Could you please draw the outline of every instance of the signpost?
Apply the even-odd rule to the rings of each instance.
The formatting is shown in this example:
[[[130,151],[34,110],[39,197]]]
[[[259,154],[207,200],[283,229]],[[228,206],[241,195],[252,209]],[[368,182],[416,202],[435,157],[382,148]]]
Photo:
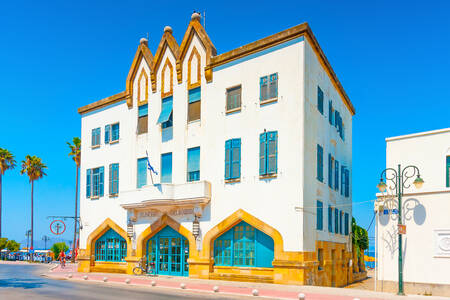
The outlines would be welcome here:
[[[56,235],[60,235],[64,233],[66,229],[66,227],[65,223],[61,220],[55,220],[51,222],[50,227],[51,232]]]

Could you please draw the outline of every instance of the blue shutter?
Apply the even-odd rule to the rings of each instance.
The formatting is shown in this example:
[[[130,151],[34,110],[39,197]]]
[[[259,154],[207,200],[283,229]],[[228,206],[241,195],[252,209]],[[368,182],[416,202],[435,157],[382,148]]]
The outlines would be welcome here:
[[[342,234],[343,234],[343,228],[342,224],[343,225],[342,223],[343,219],[342,221],[343,216],[343,212],[341,211],[339,215],[339,233]]]
[[[141,158],[137,160],[137,188],[141,188],[141,187],[146,185],[147,183],[147,158]]]
[[[339,209],[335,208],[335,232],[336,234],[339,233]]]
[[[91,146],[95,146],[96,144],[96,129],[92,129],[91,134]]]
[[[119,123],[118,123],[111,125],[112,129],[112,134],[111,139],[112,141],[116,141],[119,140],[119,132],[120,130]]]
[[[172,181],[172,153],[161,154],[161,183],[171,183]]]
[[[110,141],[110,137],[111,125],[106,125],[105,128],[105,144],[109,144]]]
[[[96,131],[96,145],[100,145],[100,141],[101,133],[100,128],[97,128]]]
[[[323,115],[323,92],[319,86],[318,85],[318,89],[317,92],[318,90],[317,96],[318,102],[317,104],[319,112]]]
[[[265,132],[261,134],[260,135],[260,164],[259,173],[260,175],[264,175],[267,174],[267,156],[266,149],[267,133]]]
[[[341,187],[341,195],[344,195],[345,189],[345,166],[341,166],[341,185],[340,183]]]
[[[119,192],[119,164],[117,163],[118,164],[114,164],[113,185],[114,189],[113,190],[114,194],[118,194]]]
[[[231,178],[231,152],[232,140],[227,140],[225,143],[225,178],[226,180]]]
[[[276,174],[277,172],[277,140],[278,136],[277,131],[273,131],[275,132],[268,132],[267,135],[267,145],[266,149],[267,155],[267,174]]]
[[[277,98],[278,94],[278,78],[277,73],[275,73],[270,75],[269,93],[269,97],[270,99],[275,98]]]
[[[268,76],[265,76],[260,78],[260,101],[267,100],[268,98]]]
[[[446,159],[446,187],[450,187],[450,156],[447,156]]]
[[[201,100],[201,89],[202,88],[198,87],[197,88],[189,90],[189,103],[193,103]]]
[[[87,169],[86,172],[86,197],[89,198],[91,197],[91,169]]]
[[[323,182],[323,148],[319,145],[317,145],[317,179],[322,182]]]
[[[233,139],[231,142],[231,178],[236,179],[236,178],[240,178],[240,173],[241,153],[241,139]]]
[[[347,168],[345,171],[345,197],[349,197],[349,171]]]
[[[113,164],[110,164],[109,169],[109,193],[110,195],[113,194]]]
[[[164,98],[162,101],[161,112],[160,114],[157,122],[158,124],[166,122],[169,120],[172,114],[173,108],[173,98],[171,95],[170,97]]]
[[[329,122],[332,126],[333,122],[332,122],[333,120],[333,111],[332,106],[332,102],[330,99],[329,104]]]
[[[323,203],[321,201],[317,201],[317,212],[316,210],[317,215],[316,222],[317,222],[316,227],[317,230],[323,230]]]
[[[345,225],[345,235],[348,235],[349,233],[349,214],[347,213],[345,213],[345,221],[344,219]]]
[[[331,189],[332,187],[332,181],[333,175],[332,171],[333,167],[332,157],[330,153],[329,152],[328,159],[328,184]]]
[[[334,186],[335,190],[339,190],[339,163],[336,159],[335,162],[335,182]]]
[[[334,209],[330,206],[328,206],[328,230],[331,234],[333,232],[332,219],[333,215],[332,210]]]
[[[142,105],[138,107],[138,116],[140,117],[147,116],[148,114],[148,104],[144,104],[146,105]]]
[[[99,170],[99,195],[101,198],[104,194],[104,167],[100,167]]]
[[[335,112],[335,120],[334,125],[337,129],[338,127],[339,113],[336,109]]]

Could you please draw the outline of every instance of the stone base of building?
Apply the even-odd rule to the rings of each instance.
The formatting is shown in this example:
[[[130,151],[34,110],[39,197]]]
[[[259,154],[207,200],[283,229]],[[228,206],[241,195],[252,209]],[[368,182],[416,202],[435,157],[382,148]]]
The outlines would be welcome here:
[[[111,272],[132,274],[133,269],[138,263],[141,257],[146,257],[146,249],[147,241],[165,227],[169,226],[187,240],[189,244],[189,257],[187,261],[189,268],[188,276],[192,278],[243,281],[299,285],[312,285],[341,287],[362,279],[366,275],[363,265],[357,259],[355,249],[348,250],[348,244],[322,241],[316,241],[315,252],[302,252],[284,251],[282,236],[278,231],[260,220],[242,210],[238,210],[206,233],[202,240],[202,248],[198,250],[197,242],[192,233],[167,215],[163,215],[160,219],[153,223],[138,236],[136,243],[136,249],[132,249],[132,243],[126,232],[111,220],[107,218],[102,224],[89,235],[86,245],[86,249],[81,249],[78,258],[79,264],[78,271],[83,272]],[[216,238],[241,221],[245,222],[261,231],[273,239],[274,243],[274,257],[271,268],[261,267],[215,266],[214,261],[214,242]],[[127,255],[123,262],[111,262],[95,261],[95,241],[111,228],[127,242]],[[318,256],[319,248],[322,255],[320,261]]]
[[[404,282],[404,293],[413,295],[413,294],[417,295],[436,296],[443,296],[450,297],[450,284],[434,284],[428,283],[408,282]],[[377,291],[395,293],[398,291],[398,281],[393,281],[377,280]]]

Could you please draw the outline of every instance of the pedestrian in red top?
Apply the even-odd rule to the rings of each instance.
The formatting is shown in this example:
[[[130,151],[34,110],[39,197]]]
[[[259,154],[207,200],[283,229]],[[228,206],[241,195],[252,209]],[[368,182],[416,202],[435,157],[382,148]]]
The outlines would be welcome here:
[[[58,257],[58,258],[60,261],[61,268],[64,268],[65,266],[65,262],[66,256],[63,250],[62,249]]]

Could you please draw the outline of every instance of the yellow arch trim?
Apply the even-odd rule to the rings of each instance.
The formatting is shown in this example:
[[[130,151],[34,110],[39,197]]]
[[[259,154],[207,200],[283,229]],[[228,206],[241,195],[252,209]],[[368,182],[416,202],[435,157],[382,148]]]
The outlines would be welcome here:
[[[194,258],[198,256],[195,239],[191,232],[175,220],[164,213],[158,220],[154,222],[143,231],[139,236],[137,240],[137,245],[136,253],[138,258],[143,257],[146,253],[146,244],[148,240],[165,227],[168,226],[170,227],[183,236],[189,241],[189,258]]]
[[[126,231],[122,229],[122,228],[109,218],[107,218],[88,236],[86,247],[86,254],[92,256],[94,255],[95,251],[95,242],[104,234],[110,229],[112,229],[116,232],[122,237],[124,238],[127,243],[127,256],[130,256],[132,248],[131,241],[128,237]]]
[[[281,234],[274,228],[255,217],[243,210],[239,209],[207,232],[203,240],[203,245],[201,255],[202,258],[211,258],[214,256],[213,251],[213,244],[215,239],[223,233],[227,231],[240,222],[243,221],[263,232],[268,235],[273,239],[274,243],[274,258],[279,259],[283,254],[283,240]]]
[[[138,95],[137,99],[138,105],[146,104],[148,101],[148,76],[146,72],[144,66],[141,71],[140,75],[138,79],[138,90],[137,88]],[[141,95],[141,80],[143,76],[145,79],[145,94],[143,95]]]
[[[198,51],[195,46],[194,46],[191,52],[191,54],[188,60],[188,89],[190,89],[195,88],[201,85],[201,57]],[[192,70],[192,61],[194,57],[194,55],[197,59],[197,68],[196,70]],[[193,83],[191,82],[192,72],[197,72],[197,81]]]
[[[173,66],[168,57],[167,57],[164,65],[162,69],[161,76],[161,98],[164,98],[172,95],[173,93]],[[170,72],[170,81],[169,83],[165,82],[165,73],[166,71]],[[166,94],[164,91],[166,86],[164,85],[169,84],[169,90]]]

